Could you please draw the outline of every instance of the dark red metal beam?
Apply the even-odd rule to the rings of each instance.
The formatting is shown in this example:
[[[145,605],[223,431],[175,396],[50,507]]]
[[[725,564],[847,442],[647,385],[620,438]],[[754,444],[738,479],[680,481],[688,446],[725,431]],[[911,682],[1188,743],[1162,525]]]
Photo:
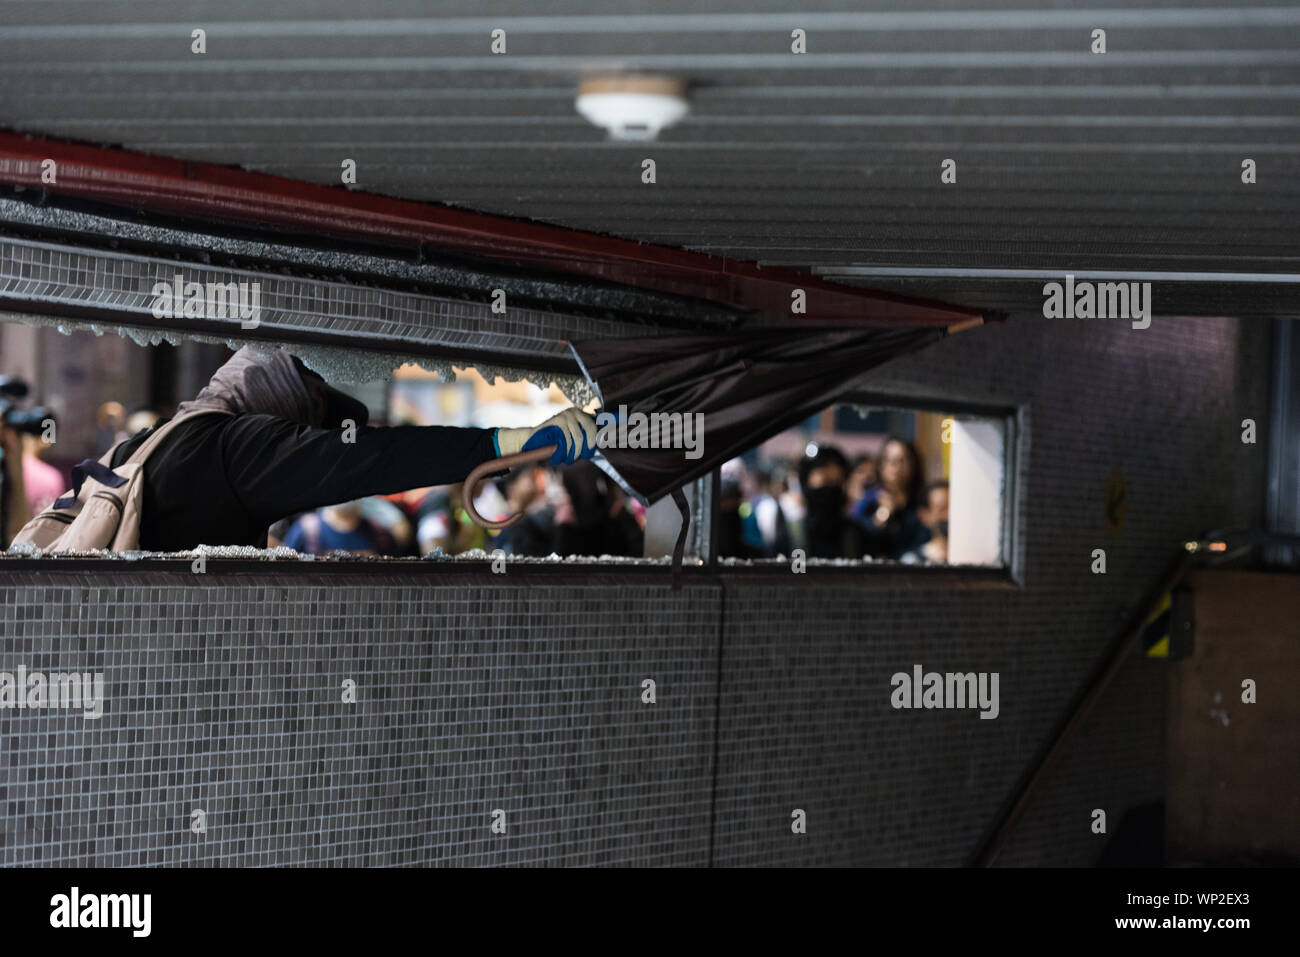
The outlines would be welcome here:
[[[817,322],[884,321],[950,325],[979,317],[980,311],[835,284],[795,270],[775,268],[585,232],[320,185],[233,168],[0,132],[0,182],[150,211],[295,230],[335,238],[422,244],[461,254],[591,278],[757,310],[769,315]],[[791,292],[798,287],[807,293],[807,314],[791,316]],[[42,183],[42,161],[51,159],[56,163],[56,182]]]

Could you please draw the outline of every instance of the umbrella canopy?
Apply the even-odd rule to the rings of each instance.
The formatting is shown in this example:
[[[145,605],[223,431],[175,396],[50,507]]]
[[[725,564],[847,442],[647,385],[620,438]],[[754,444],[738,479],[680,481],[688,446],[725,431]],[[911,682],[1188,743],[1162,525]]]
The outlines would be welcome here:
[[[632,495],[648,505],[825,408],[860,383],[878,364],[924,347],[949,334],[943,327],[910,325],[902,327],[810,327],[750,330],[735,333],[576,341],[570,344],[605,412],[620,417],[618,428],[609,430],[621,447],[605,444],[594,460]],[[644,447],[652,439],[661,447]]]

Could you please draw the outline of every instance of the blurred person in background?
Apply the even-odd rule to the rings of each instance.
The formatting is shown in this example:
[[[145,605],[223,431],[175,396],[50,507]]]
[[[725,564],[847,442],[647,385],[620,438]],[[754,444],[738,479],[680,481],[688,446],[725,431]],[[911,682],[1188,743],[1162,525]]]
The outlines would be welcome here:
[[[854,461],[845,484],[847,498],[855,512],[860,507],[865,507],[864,500],[868,494],[878,483],[877,461],[871,456],[862,456]]]
[[[22,453],[23,475],[30,515],[35,515],[47,508],[67,489],[67,481],[60,470],[42,460],[41,456],[51,447],[41,437],[24,433],[22,437]]]
[[[307,514],[306,512],[297,512],[276,521],[268,529],[266,548],[276,548],[284,545],[284,537],[302,515]]]
[[[741,515],[747,525],[752,523],[757,541],[764,557],[774,557],[778,555],[788,555],[792,549],[790,531],[778,496],[784,492],[784,475],[778,467],[770,464],[759,468],[756,478],[756,491],[750,501],[750,513]]]
[[[53,433],[48,431],[55,418],[53,410],[46,406],[29,402],[30,386],[24,379],[0,375],[0,517],[0,546],[7,545],[32,516],[47,506],[65,490],[66,485],[60,471],[38,457],[48,449],[47,440],[53,441]]]
[[[751,501],[758,489],[743,458],[734,458],[723,463],[719,472],[718,536],[719,540],[719,554],[731,557],[751,558],[762,557],[762,546],[761,535],[753,518]]]
[[[717,543],[718,554],[723,556],[749,559],[762,557],[762,550],[745,540],[742,508],[745,504],[740,476],[736,470],[723,473],[719,485],[720,492],[718,508]]]
[[[412,524],[400,508],[385,497],[376,495],[363,497],[359,502],[362,516],[382,532],[380,554],[395,556],[414,556],[416,552],[415,538]]]
[[[450,486],[432,489],[419,506],[416,529],[419,551],[422,556],[440,549],[447,555],[456,555],[476,549],[489,551],[495,548],[495,535],[473,521],[462,505],[463,483],[456,483]],[[499,520],[507,516],[505,499],[494,482],[484,481],[475,495],[474,504],[480,515],[490,520]]]
[[[96,421],[95,438],[97,447],[107,449],[130,437],[126,429],[126,409],[121,403],[114,401],[106,401],[99,406],[96,413]]]
[[[626,497],[622,489],[598,467],[589,461],[583,461],[563,470],[562,484],[569,501],[557,509],[555,551],[562,556],[574,554],[642,557],[644,548],[644,533],[640,524],[626,506]]]
[[[0,536],[6,546],[30,518],[29,496],[26,487],[23,460],[23,437],[18,431],[0,422],[0,494],[0,513],[3,517],[3,526],[0,530]]]
[[[868,554],[877,559],[899,559],[903,554],[919,547],[930,538],[930,533],[918,515],[923,474],[918,453],[910,442],[898,436],[890,436],[882,447],[877,465],[879,484],[866,495],[860,505],[853,508],[850,517],[862,531],[862,544]]]
[[[917,509],[921,523],[930,531],[930,539],[918,547],[903,554],[901,561],[911,564],[922,564],[929,563],[942,564],[948,562],[949,485],[947,481],[935,481],[926,486],[922,496],[922,505]]]
[[[354,501],[329,506],[303,514],[286,533],[283,544],[303,554],[322,555],[335,550],[343,550],[359,554],[380,554],[391,553],[391,541],[382,529],[363,515],[360,501]]]
[[[849,505],[845,489],[848,472],[847,461],[838,448],[828,445],[810,445],[809,450],[799,465],[799,478],[806,506],[806,517],[804,523],[805,547],[808,557],[829,558],[859,558],[863,555],[861,539],[854,524],[846,518]]]
[[[543,467],[525,467],[516,469],[496,482],[506,501],[505,513],[523,515],[514,524],[500,531],[494,544],[507,554],[525,556],[548,556],[555,550],[556,526],[556,508],[548,499],[548,492],[554,480],[549,470]]]
[[[420,506],[434,489],[430,486],[381,496],[387,501],[396,506],[406,518],[413,529],[418,522]]]
[[[418,557],[414,526],[404,510],[392,502],[389,496],[367,496],[359,501],[361,512],[366,519],[384,533],[380,539],[380,554],[398,556]],[[268,530],[267,548],[286,545],[285,538],[291,528],[308,512],[291,515],[274,523]]]
[[[62,494],[66,486],[59,470],[38,458],[48,447],[45,439],[53,439],[53,433],[48,431],[56,417],[51,408],[27,402],[32,387],[22,378],[0,375],[0,546],[7,545],[32,516]]]
[[[153,428],[159,422],[160,414],[150,409],[139,409],[131,414],[126,420],[125,431],[128,436],[133,436],[141,431]]]
[[[790,538],[791,549],[804,549],[806,544],[804,524],[806,516],[806,508],[794,463],[783,460],[774,466],[776,473],[781,476],[780,486],[783,490],[776,495]]]
[[[646,525],[646,518],[647,508],[643,503],[634,498],[625,496],[624,501],[624,509],[629,513],[636,523],[639,529],[644,532]],[[563,492],[562,485],[559,492]],[[563,497],[567,499],[567,493]]]

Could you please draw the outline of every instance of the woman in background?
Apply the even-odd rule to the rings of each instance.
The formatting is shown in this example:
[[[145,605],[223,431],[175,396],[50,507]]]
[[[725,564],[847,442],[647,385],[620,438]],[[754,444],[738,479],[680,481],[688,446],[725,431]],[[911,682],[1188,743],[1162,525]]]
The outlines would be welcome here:
[[[930,532],[921,521],[918,512],[923,475],[919,455],[911,443],[899,436],[890,436],[882,448],[877,463],[879,484],[860,500],[850,517],[862,531],[865,552],[877,559],[899,559],[906,553],[924,544],[930,537]]]

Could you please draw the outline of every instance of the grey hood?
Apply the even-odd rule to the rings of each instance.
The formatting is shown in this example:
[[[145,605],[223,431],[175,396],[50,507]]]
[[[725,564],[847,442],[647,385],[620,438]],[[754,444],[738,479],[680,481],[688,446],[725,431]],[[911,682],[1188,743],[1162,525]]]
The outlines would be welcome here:
[[[181,403],[177,409],[176,416],[206,410],[245,414],[268,414],[313,427],[337,428],[345,418],[352,418],[360,428],[366,424],[368,412],[364,404],[330,387],[317,375],[304,367],[300,361],[282,349],[273,348],[262,351],[245,345],[222,365],[195,399]],[[317,381],[326,401],[325,416],[321,419],[304,382],[304,375]]]

